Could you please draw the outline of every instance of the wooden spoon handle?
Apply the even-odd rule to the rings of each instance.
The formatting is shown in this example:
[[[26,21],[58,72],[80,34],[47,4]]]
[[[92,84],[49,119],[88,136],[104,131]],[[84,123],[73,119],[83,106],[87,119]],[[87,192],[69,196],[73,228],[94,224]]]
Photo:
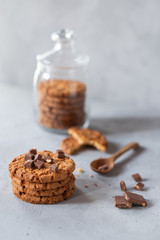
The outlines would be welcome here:
[[[132,142],[128,144],[115,153],[112,157],[113,157],[113,161],[114,161],[124,153],[131,149],[135,149],[139,147],[139,144],[135,142]]]

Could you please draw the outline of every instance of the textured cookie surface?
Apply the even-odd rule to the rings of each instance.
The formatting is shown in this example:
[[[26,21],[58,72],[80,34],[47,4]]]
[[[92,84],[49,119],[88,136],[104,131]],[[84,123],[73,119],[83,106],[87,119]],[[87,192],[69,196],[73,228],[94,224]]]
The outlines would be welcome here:
[[[16,190],[20,192],[22,192],[28,195],[35,196],[54,196],[62,194],[66,191],[68,191],[68,190],[73,188],[75,185],[75,178],[72,178],[68,183],[63,186],[59,187],[55,189],[43,190],[32,190],[30,189],[17,184],[12,180],[12,185],[15,190],[16,192]]]
[[[39,105],[39,107],[41,111],[44,110],[48,112],[53,113],[64,114],[64,115],[69,113],[73,113],[74,112],[78,114],[79,113],[84,112],[84,104],[75,105],[71,106],[73,105],[67,105],[63,106],[65,105],[60,106],[59,104],[59,106],[55,106],[51,104],[48,102],[44,102],[43,104]]]
[[[81,147],[81,143],[80,145],[79,143],[75,138],[71,137],[66,137],[66,138],[62,140],[60,147],[62,150],[63,151],[68,154],[72,154],[76,151]]]
[[[84,94],[84,93],[86,89],[85,85],[81,82],[69,80],[49,80],[41,82],[40,82],[38,87],[39,89],[39,91],[44,92],[50,96],[61,97],[73,97],[79,95]]]
[[[108,144],[108,143],[105,137],[99,132],[95,130],[83,128],[84,129],[80,129],[76,127],[73,127],[68,130],[68,133],[79,142],[79,144],[84,145],[90,145],[95,147],[99,150],[102,151],[106,151]]]
[[[71,97],[58,97],[50,96],[45,93],[41,93],[39,90],[38,98],[39,100],[39,104],[43,104],[45,102],[52,104],[50,105],[54,105],[58,106],[56,105],[67,106],[78,105],[84,103],[85,99],[85,95],[84,94],[82,95],[70,98]]]
[[[14,188],[13,187],[13,192],[16,196],[22,200],[30,203],[39,204],[51,204],[60,202],[66,200],[73,195],[74,191],[75,191],[75,187],[72,187],[74,188],[67,190],[69,191],[66,191],[62,194],[55,196],[42,196],[38,197],[36,196],[32,196],[22,192],[20,192]]]
[[[75,179],[74,175],[73,174],[69,175],[66,179],[59,181],[54,182],[38,183],[34,183],[23,180],[21,180],[15,177],[12,177],[12,181],[19,186],[21,186],[22,190],[23,188],[25,189],[27,188],[33,191],[50,190],[55,189],[61,187],[62,187],[68,183],[71,179]]]
[[[74,170],[75,168],[75,164],[73,160],[70,157],[66,156],[63,159],[57,158],[55,153],[48,151],[41,151],[37,153],[43,155],[50,157],[54,160],[54,162],[58,167],[58,172],[50,172],[50,166],[51,164],[46,162],[44,163],[44,167],[41,169],[32,169],[26,168],[24,167],[25,159],[25,154],[22,154],[12,160],[12,161],[9,165],[9,171],[11,178],[14,177],[19,178],[17,179],[24,180],[30,182],[44,183],[49,182],[53,182],[63,180],[67,178]]]

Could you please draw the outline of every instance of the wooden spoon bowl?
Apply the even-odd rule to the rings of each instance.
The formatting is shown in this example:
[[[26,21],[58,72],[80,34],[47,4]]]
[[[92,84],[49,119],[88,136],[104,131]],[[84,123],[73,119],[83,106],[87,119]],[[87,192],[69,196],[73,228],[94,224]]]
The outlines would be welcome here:
[[[91,162],[90,165],[91,169],[96,172],[101,173],[105,173],[109,171],[111,171],[114,166],[114,162],[112,161],[108,158],[102,159],[104,158],[99,158],[101,159],[97,159]],[[100,169],[100,167],[101,167],[104,166],[104,169]],[[106,168],[105,166],[106,164]]]
[[[108,158],[103,158],[97,159],[91,162],[90,164],[90,168],[94,171],[100,173],[105,173],[111,171],[114,167],[114,161],[123,154],[131,149],[137,149],[139,146],[139,144],[135,142],[132,142],[122,148],[110,157]]]

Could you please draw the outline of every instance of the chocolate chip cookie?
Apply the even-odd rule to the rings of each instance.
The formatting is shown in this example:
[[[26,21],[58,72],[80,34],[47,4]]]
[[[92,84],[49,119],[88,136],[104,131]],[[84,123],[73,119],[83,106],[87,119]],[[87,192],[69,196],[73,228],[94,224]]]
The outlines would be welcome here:
[[[74,192],[75,188],[75,178],[72,173],[75,168],[75,163],[70,157],[66,156],[62,150],[58,150],[54,153],[46,150],[42,151],[37,151],[37,149],[31,149],[28,153],[22,154],[17,157],[13,159],[9,165],[9,174],[12,180],[12,184],[13,192],[16,196],[25,201],[32,203],[54,203],[62,201],[66,199],[71,196]]]

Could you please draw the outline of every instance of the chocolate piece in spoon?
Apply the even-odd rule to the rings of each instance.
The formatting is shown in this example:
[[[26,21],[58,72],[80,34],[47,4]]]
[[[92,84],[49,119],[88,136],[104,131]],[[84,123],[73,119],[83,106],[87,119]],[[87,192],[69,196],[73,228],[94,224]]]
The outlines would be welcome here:
[[[102,170],[107,170],[108,166],[108,164],[104,164],[106,165],[99,166],[99,168],[97,169]]]

